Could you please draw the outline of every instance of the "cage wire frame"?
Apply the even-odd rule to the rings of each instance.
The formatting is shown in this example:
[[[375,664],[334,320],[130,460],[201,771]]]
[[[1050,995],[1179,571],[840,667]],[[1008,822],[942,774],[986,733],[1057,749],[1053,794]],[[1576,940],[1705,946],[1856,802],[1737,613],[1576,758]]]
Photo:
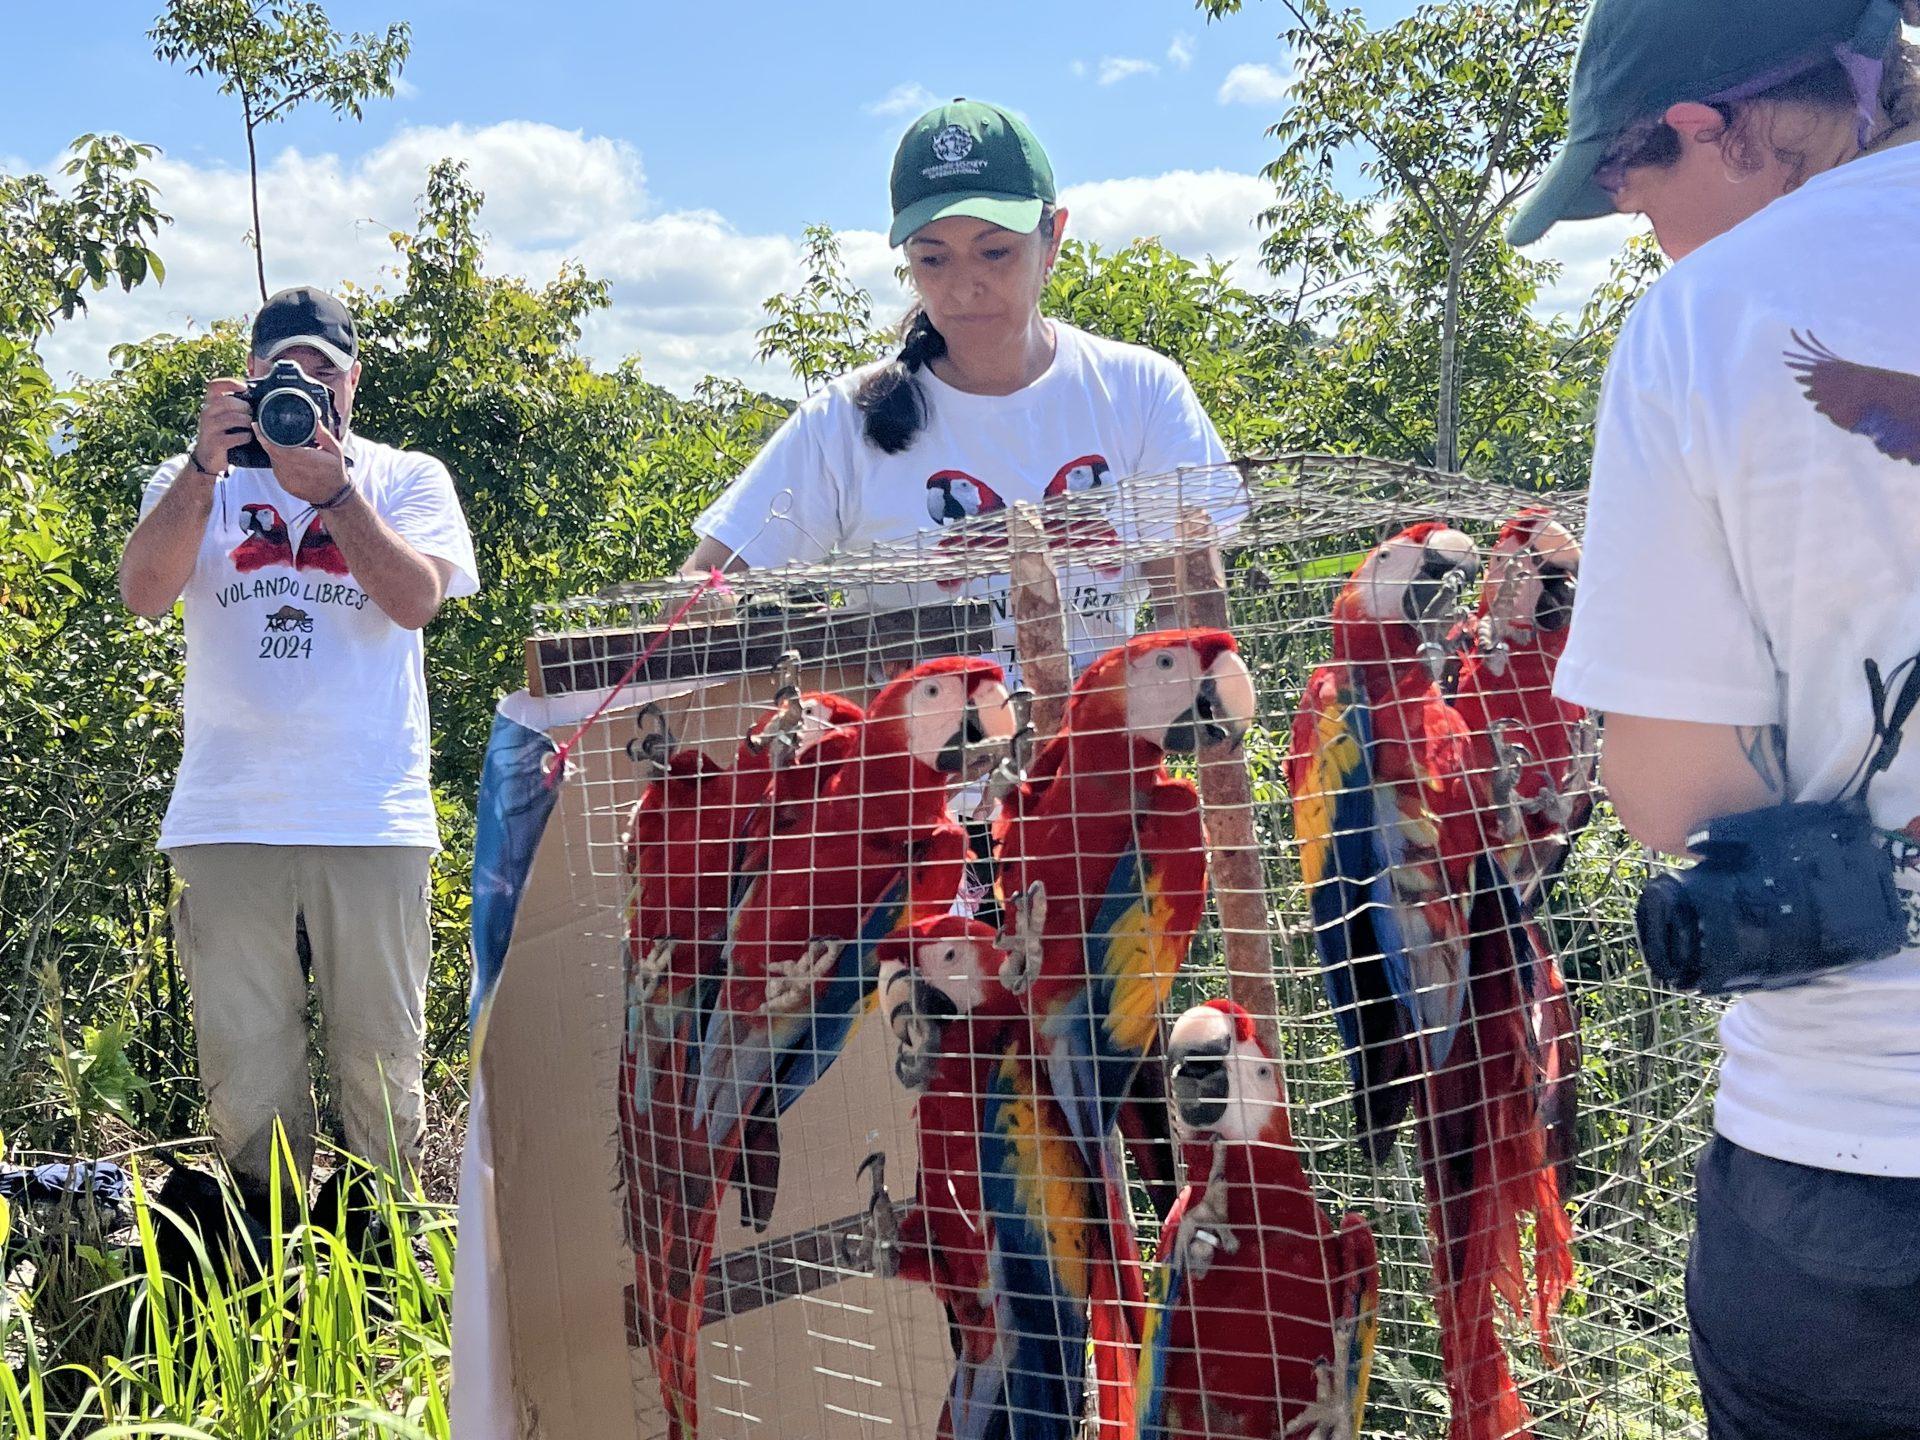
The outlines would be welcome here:
[[[1333,600],[1372,547],[1415,521],[1442,520],[1486,547],[1521,506],[1543,503],[1577,537],[1585,514],[1582,495],[1530,494],[1371,457],[1302,454],[1138,477],[1033,506],[988,513],[860,554],[730,576],[730,610],[660,627],[688,595],[686,578],[626,584],[538,611],[527,657],[535,691],[611,698],[613,720],[568,763],[588,824],[568,837],[566,863],[576,882],[630,884],[625,838],[650,772],[633,758],[643,705],[676,696],[675,725],[723,763],[770,692],[773,661],[796,650],[808,675],[834,669],[872,694],[890,673],[935,655],[987,655],[1027,685],[1042,738],[1056,725],[1071,673],[1128,630],[1223,620],[1254,680],[1257,710],[1232,767],[1246,776],[1241,794],[1202,783],[1199,804],[1216,855],[1206,913],[1161,1013],[1162,1028],[1194,1003],[1226,993],[1266,1000],[1256,1015],[1274,1041],[1297,1148],[1327,1216],[1354,1209],[1370,1222],[1379,1250],[1379,1323],[1363,1433],[1427,1438],[1449,1434],[1449,1406],[1434,1312],[1431,1242],[1411,1123],[1384,1165],[1369,1164],[1356,1142],[1348,1066],[1322,984],[1284,770],[1291,726],[1310,673],[1329,659]],[[1689,1366],[1682,1290],[1694,1154],[1709,1133],[1717,1006],[1656,989],[1640,964],[1632,926],[1634,900],[1654,861],[1627,837],[1602,801],[1537,912],[1577,1010],[1582,1048],[1575,1181],[1568,1196],[1577,1276],[1554,1323],[1550,1364],[1518,1317],[1503,1316],[1502,1342],[1537,1436],[1605,1439],[1703,1434]],[[792,1302],[810,1306],[811,1356],[743,1355],[721,1319],[702,1332],[701,1435],[750,1437],[774,1433],[750,1396],[754,1385],[815,1396],[821,1419],[866,1413],[843,1402],[845,1386],[912,1386],[951,1355],[900,1354],[862,1375],[856,1348],[835,1342],[843,1321],[832,1280],[859,1272],[844,1245]],[[607,1004],[631,1006],[626,907],[602,906]],[[1143,1261],[1154,1263],[1157,1218],[1135,1174],[1127,1195]],[[1097,596],[1111,599],[1112,636],[1067,628],[1071,617]],[[934,1433],[933,1412],[922,1407],[901,1427],[871,1416],[860,1433]],[[885,1325],[909,1282],[896,1279],[873,1291]],[[848,1173],[838,1210],[859,1212],[867,1183]],[[871,1142],[850,1115],[836,1143],[853,1154]],[[1229,976],[1229,959],[1251,948],[1265,963]],[[892,1176],[895,1204],[910,1204],[909,1177]],[[1174,776],[1196,777],[1193,758],[1169,757]],[[898,1088],[894,1075],[875,1072],[857,1083]],[[1239,860],[1223,856],[1222,835],[1239,836]]]

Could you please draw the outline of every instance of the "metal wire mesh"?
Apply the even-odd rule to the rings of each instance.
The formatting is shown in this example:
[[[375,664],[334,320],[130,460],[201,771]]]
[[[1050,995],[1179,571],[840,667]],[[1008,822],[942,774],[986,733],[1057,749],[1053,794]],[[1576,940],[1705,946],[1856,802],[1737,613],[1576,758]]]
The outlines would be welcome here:
[[[1291,730],[1311,676],[1333,656],[1335,600],[1376,545],[1415,522],[1441,521],[1474,539],[1483,557],[1527,496],[1368,458],[1307,455],[1139,478],[1025,513],[987,514],[872,553],[734,577],[726,614],[700,613],[663,634],[659,622],[686,598],[686,580],[627,584],[541,613],[529,661],[547,693],[601,694],[634,671],[569,768],[587,823],[568,833],[567,863],[578,893],[598,909],[610,1004],[625,1005],[623,1198],[636,1257],[671,1249],[685,1206],[725,1211],[711,1258],[689,1240],[651,1276],[640,1260],[632,1290],[636,1409],[660,1406],[652,1368],[688,1290],[707,1318],[683,1381],[700,1390],[699,1435],[935,1433],[967,1319],[911,1280],[870,1275],[891,1236],[868,1203],[875,1177],[853,1163],[880,1150],[895,1214],[972,1209],[957,1250],[992,1243],[996,1216],[964,1179],[921,1173],[933,1152],[989,1166],[954,1107],[992,1129],[983,1077],[1011,1044],[1046,1045],[940,1008],[909,952],[772,913],[840,914],[825,891],[853,885],[862,915],[885,888],[863,833],[903,825],[894,792],[868,794],[858,826],[826,808],[830,743],[832,718],[787,708],[765,735],[792,727],[757,774],[805,777],[772,818],[751,819],[769,781],[731,790],[681,778],[748,764],[741,736],[770,712],[778,656],[794,651],[785,679],[868,705],[903,668],[940,656],[988,656],[1032,688],[1042,756],[1069,678],[1129,633],[1223,617],[1253,682],[1253,711],[1236,750],[1166,757],[1176,788],[1213,763],[1243,775],[1246,802],[1222,814],[1220,785],[1200,784],[1197,808],[1213,847],[1212,897],[1157,1010],[1158,1032],[1190,1006],[1224,993],[1261,998],[1296,1147],[1325,1216],[1362,1215],[1378,1245],[1378,1323],[1363,1434],[1471,1437],[1500,1433],[1485,1419],[1453,1419],[1436,1307],[1436,1229],[1422,1177],[1417,1118],[1378,1164],[1357,1145],[1350,1052],[1331,1014],[1288,759]],[[1707,1133],[1714,1009],[1652,989],[1632,943],[1632,902],[1649,864],[1600,804],[1532,911],[1579,1015],[1578,1119],[1565,1196],[1576,1274],[1542,1349],[1522,1317],[1503,1312],[1498,1331],[1535,1436],[1629,1437],[1698,1434],[1681,1297],[1692,1155]],[[686,1137],[720,1092],[700,1082],[731,1049],[740,1109],[768,1108],[743,1075],[793,1105],[778,1120],[775,1220],[762,1235],[732,1218],[763,1180],[745,1160],[769,1134],[702,1150]],[[997,863],[978,854],[912,894],[907,919],[958,909],[1016,931],[1004,838]],[[847,942],[857,960],[791,945],[777,957],[800,1030],[768,1038],[766,1018],[738,1008],[757,980],[740,916],[759,906],[759,934]],[[1138,1239],[1142,1288],[1164,1291],[1158,1216],[1137,1155],[1080,1159],[1081,1209],[1099,1211],[1100,1163],[1125,1163],[1122,1224]],[[988,813],[998,793],[978,774],[1003,750],[980,737],[940,786],[949,818]],[[662,953],[666,882],[709,878],[719,863],[718,895],[673,899],[704,916]],[[1101,1426],[1097,1362],[1072,1392],[1084,1414],[1013,1434],[1133,1433],[1119,1422]],[[801,1340],[774,1340],[737,1317],[793,1307]],[[751,861],[737,836],[756,822],[784,837],[785,854]],[[902,1086],[893,1062],[911,1038],[925,1042],[919,1092]],[[1041,929],[1050,940],[1082,923],[1070,896],[1056,895]],[[1250,871],[1221,858],[1236,825],[1250,826]],[[1044,1110],[1057,1077],[1041,1057],[1024,1082]],[[1205,1146],[1184,1151],[1196,1202],[1206,1190]],[[1553,497],[1554,518],[1578,535],[1580,499]],[[847,987],[811,979],[813,962],[852,969]],[[1008,1273],[987,1271],[987,1328]],[[923,810],[913,842],[926,847],[939,824]],[[936,1226],[929,1250],[936,1271],[950,1235]],[[928,1085],[944,1037],[955,1063]],[[985,1068],[960,1061],[969,1044],[989,1047]],[[1218,590],[1205,571],[1212,550],[1224,561]],[[856,1041],[838,1034],[851,995]],[[661,843],[642,845],[650,804]],[[858,770],[861,741],[834,761]]]

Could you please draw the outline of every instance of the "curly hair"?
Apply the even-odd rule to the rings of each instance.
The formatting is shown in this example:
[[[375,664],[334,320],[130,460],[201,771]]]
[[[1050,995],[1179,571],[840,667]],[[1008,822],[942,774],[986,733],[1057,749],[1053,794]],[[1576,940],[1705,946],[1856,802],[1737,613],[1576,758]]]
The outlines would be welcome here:
[[[1837,58],[1819,64],[1764,91],[1736,101],[1710,102],[1724,122],[1720,131],[1704,138],[1720,141],[1725,162],[1734,170],[1750,174],[1761,170],[1770,158],[1786,166],[1791,189],[1805,182],[1810,156],[1801,146],[1812,134],[1810,125],[1797,135],[1788,133],[1787,108],[1823,116],[1852,113],[1858,105],[1850,77]],[[1920,48],[1898,37],[1886,57],[1877,99],[1893,131],[1920,120]],[[1651,119],[1631,129],[1619,156],[1610,162],[1613,167],[1649,166],[1665,168],[1678,163],[1684,146],[1679,132],[1663,120]],[[1920,0],[1905,0],[1907,23],[1920,25]]]

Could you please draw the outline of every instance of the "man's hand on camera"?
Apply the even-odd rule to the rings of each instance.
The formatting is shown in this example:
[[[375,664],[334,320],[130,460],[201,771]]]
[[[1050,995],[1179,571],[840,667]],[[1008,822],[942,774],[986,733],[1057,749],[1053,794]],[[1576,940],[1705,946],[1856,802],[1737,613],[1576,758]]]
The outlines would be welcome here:
[[[253,437],[251,408],[245,398],[246,381],[234,378],[217,378],[208,383],[199,417],[193,452],[201,470],[215,477],[227,467],[229,450],[244,444]]]
[[[260,439],[270,457],[275,478],[289,494],[311,505],[320,505],[334,499],[349,481],[340,442],[324,425],[316,430],[314,443],[304,447],[286,448],[274,444],[262,434]]]

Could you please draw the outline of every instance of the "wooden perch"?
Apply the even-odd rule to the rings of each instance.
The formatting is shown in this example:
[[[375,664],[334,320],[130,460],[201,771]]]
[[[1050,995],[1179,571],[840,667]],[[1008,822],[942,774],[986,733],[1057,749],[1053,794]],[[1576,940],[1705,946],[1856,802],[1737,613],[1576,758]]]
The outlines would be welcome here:
[[[718,623],[682,623],[670,632],[633,678],[636,683],[721,677],[770,671],[784,651],[797,651],[803,666],[877,666],[886,671],[940,656],[983,654],[993,648],[994,616],[989,601],[963,599],[955,603],[889,611],[827,609],[752,611]],[[615,684],[664,627],[652,626],[598,629],[530,637],[525,644],[529,690],[536,697],[607,689]]]
[[[1211,859],[1211,881],[1222,929],[1230,997],[1252,1015],[1258,1037],[1271,1055],[1279,1056],[1278,997],[1273,975],[1272,940],[1266,902],[1266,881],[1255,829],[1252,792],[1243,749],[1224,754],[1202,752],[1199,758],[1199,785]],[[1181,549],[1174,568],[1175,589],[1174,608],[1184,625],[1228,629],[1228,607],[1224,569],[1211,520],[1204,511],[1191,507],[1181,514]]]
[[[1009,510],[1007,524],[1010,552],[1011,607],[1015,626],[1015,646],[1024,685],[1034,693],[1031,717],[1038,741],[1043,743],[1059,730],[1072,682],[1059,580],[1038,508],[1029,501],[1016,501]]]

